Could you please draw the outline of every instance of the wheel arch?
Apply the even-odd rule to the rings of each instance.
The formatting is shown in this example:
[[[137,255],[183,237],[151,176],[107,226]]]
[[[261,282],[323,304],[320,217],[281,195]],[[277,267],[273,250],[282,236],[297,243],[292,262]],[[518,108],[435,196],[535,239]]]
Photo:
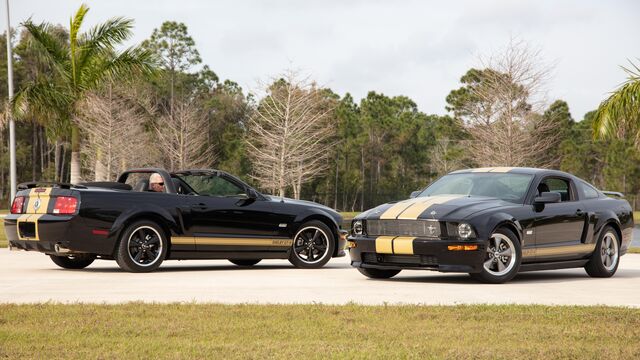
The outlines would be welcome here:
[[[116,251],[122,235],[132,223],[143,220],[152,221],[162,229],[167,240],[167,257],[169,257],[171,249],[171,234],[179,227],[172,217],[156,211],[145,210],[131,213],[127,216],[121,216],[114,223],[111,232],[116,235],[113,252]]]
[[[337,255],[339,251],[339,226],[336,221],[331,218],[330,216],[318,213],[313,213],[299,219],[295,221],[297,225],[292,233],[292,239],[296,234],[301,229],[302,225],[310,221],[319,221],[325,224],[331,231],[334,238],[334,242],[335,246],[333,251],[332,256],[333,257]]]

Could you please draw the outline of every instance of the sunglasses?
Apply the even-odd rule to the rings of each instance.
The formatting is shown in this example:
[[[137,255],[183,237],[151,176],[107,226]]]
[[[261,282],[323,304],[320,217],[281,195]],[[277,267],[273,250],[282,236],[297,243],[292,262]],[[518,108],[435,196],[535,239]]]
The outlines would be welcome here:
[[[163,186],[164,184],[164,182],[160,182],[158,183],[153,183],[150,185],[158,185]]]

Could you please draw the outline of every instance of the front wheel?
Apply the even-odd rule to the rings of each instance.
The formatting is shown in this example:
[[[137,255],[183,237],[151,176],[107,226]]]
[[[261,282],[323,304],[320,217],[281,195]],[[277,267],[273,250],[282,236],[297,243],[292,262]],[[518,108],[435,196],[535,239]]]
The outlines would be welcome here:
[[[261,259],[229,259],[230,262],[234,264],[239,266],[243,266],[247,267],[255,265],[261,261]]]
[[[613,276],[617,270],[619,263],[619,244],[620,244],[617,233],[612,227],[607,226],[602,230],[594,251],[589,261],[585,266],[585,269],[588,275],[592,277],[599,277],[604,278]]]
[[[142,220],[144,221],[138,221],[128,226],[121,236],[116,251],[116,260],[119,266],[125,271],[138,273],[143,272],[150,272],[156,270],[162,263],[166,255],[168,243],[163,230],[154,222]]]
[[[331,258],[336,246],[334,235],[327,225],[322,222],[313,220],[303,224],[295,235],[292,246],[289,261],[295,266],[301,268],[319,268],[325,265]]]
[[[398,274],[402,270],[390,270],[370,268],[357,268],[358,271],[365,276],[369,278],[376,279],[387,279],[392,277]]]
[[[89,254],[74,254],[72,255],[61,256],[53,255],[49,255],[52,261],[57,265],[62,268],[67,269],[81,269],[85,268],[94,262],[96,256]]]
[[[481,282],[497,284],[507,282],[515,277],[520,267],[522,255],[520,243],[514,233],[508,229],[504,228],[500,228],[493,233],[487,245],[485,260],[483,264],[482,271],[478,273],[470,273],[471,277]]]

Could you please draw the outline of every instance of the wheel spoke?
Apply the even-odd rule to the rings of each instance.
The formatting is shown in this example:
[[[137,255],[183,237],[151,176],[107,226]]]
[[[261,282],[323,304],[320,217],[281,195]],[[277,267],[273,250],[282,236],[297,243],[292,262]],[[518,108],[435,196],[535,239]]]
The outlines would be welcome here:
[[[153,236],[153,238],[152,236],[148,242],[149,246],[150,245],[154,244],[159,243],[159,238],[157,236]]]
[[[502,256],[510,256],[512,255],[512,251],[511,248],[507,248],[499,252],[499,255]]]
[[[484,262],[484,264],[485,268],[490,270],[493,264],[493,259],[490,259]]]
[[[313,242],[315,243],[320,235],[320,231],[316,229],[312,239]]]
[[[493,237],[494,241],[495,251],[500,251],[500,245],[502,241],[500,238],[496,237]]]
[[[499,272],[500,270],[500,272],[504,270],[506,266],[505,265],[502,261],[501,259],[497,259],[497,267]]]
[[[142,250],[138,250],[138,251],[133,260],[136,262],[139,262],[143,254],[143,251]]]

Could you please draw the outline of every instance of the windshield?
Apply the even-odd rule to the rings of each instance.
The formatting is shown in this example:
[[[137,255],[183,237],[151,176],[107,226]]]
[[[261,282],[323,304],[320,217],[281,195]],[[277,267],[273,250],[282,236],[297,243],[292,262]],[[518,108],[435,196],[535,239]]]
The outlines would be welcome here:
[[[418,197],[449,194],[493,197],[510,202],[519,203],[523,203],[533,175],[506,173],[461,173],[459,174],[450,174],[442,177],[425,189]]]
[[[179,174],[178,177],[187,184],[195,195],[200,195],[224,197],[246,197],[245,190],[236,184],[223,177],[213,174],[186,174],[188,175]]]

